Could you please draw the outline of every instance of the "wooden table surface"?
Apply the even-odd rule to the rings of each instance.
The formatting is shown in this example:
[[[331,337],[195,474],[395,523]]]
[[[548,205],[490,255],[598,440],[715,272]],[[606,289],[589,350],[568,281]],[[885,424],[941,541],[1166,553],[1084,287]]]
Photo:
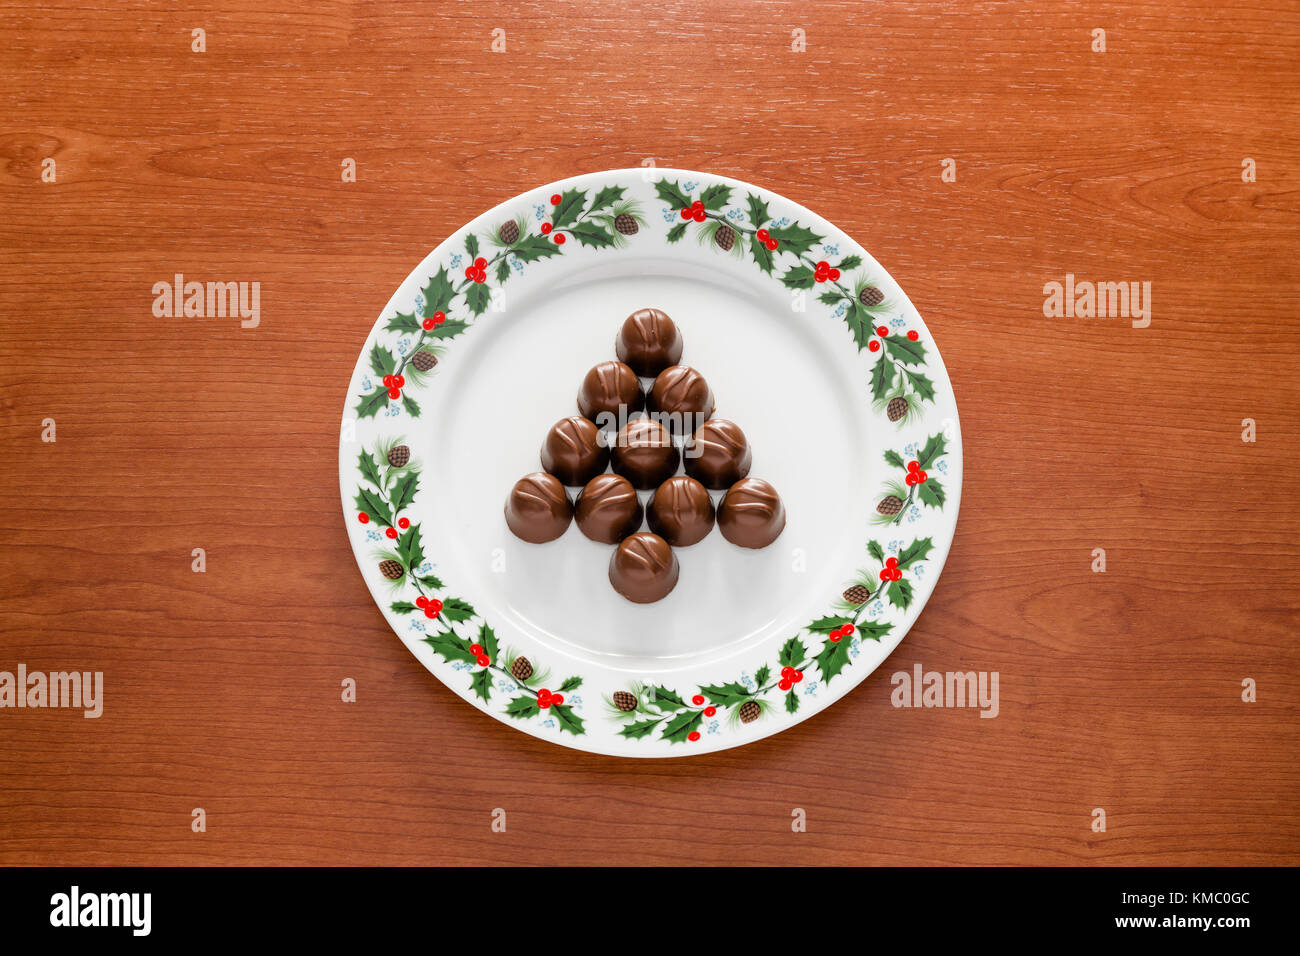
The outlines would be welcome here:
[[[696,0],[432,3],[227,1],[197,9],[167,3],[0,2],[0,68],[0,670],[103,670],[106,708],[98,721],[71,710],[0,710],[0,864],[521,863],[1300,864],[1298,693],[1300,248],[1300,4],[1285,2],[867,4]],[[345,538],[335,462],[343,390],[372,320],[405,275],[444,235],[529,186],[646,159],[757,181],[833,219],[889,267],[930,324],[954,382],[964,424],[966,481],[956,543],[933,599],[895,654],[845,700],[789,731],[732,752],[668,761],[613,760],[559,748],[484,717],[444,688],[397,641],[366,591]],[[197,279],[261,282],[261,322],[154,318],[152,286],[180,272]],[[891,707],[890,673],[925,668],[1000,672],[1001,713]],[[1044,317],[1044,284],[1066,277],[1151,283],[1152,319]],[[507,809],[507,833],[491,832],[492,809]],[[339,701],[345,677],[357,680],[358,702]],[[792,809],[807,811],[807,833],[791,833]],[[207,572],[191,571],[192,549],[206,549]],[[207,832],[191,832],[193,808],[205,808]]]

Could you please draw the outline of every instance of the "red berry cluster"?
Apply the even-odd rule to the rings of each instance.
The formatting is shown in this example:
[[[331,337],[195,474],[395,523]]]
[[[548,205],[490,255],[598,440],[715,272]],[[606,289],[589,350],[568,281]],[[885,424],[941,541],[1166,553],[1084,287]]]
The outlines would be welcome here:
[[[548,688],[543,688],[538,691],[537,704],[540,709],[547,709],[553,705],[559,705],[564,703],[564,695],[557,693],[552,693]]]
[[[886,560],[886,565],[880,572],[879,577],[882,582],[895,581],[902,579],[902,570],[897,567],[898,563],[898,559],[892,556]]]
[[[814,274],[815,282],[820,283],[828,281],[838,281],[840,277],[840,271],[832,267],[825,261],[819,261],[816,265]]]
[[[398,400],[401,396],[400,388],[404,387],[405,381],[404,376],[397,374],[390,374],[383,377],[383,384],[388,390],[388,395],[391,400]]]
[[[779,247],[779,241],[771,236],[768,230],[764,228],[757,229],[756,237],[759,241],[764,243],[769,250],[774,251]]]
[[[693,219],[697,222],[704,222],[707,217],[707,211],[702,201],[697,200],[690,206],[680,210],[680,215],[683,220],[689,220]]]
[[[482,283],[486,281],[486,271],[487,259],[480,257],[475,259],[474,263],[465,270],[466,277],[477,283]]]
[[[917,460],[912,460],[907,465],[908,473],[905,480],[906,485],[911,486],[917,485],[925,482],[928,477],[927,473],[921,469]]]
[[[485,652],[484,648],[479,643],[474,643],[469,648],[470,652],[476,656],[476,662],[479,666],[486,667],[491,664],[491,659]],[[441,608],[441,604],[439,601],[439,608]]]
[[[368,513],[362,512],[357,514],[359,522],[366,525],[371,520]],[[386,536],[391,539],[395,539],[399,536],[397,529],[390,527],[385,530]],[[410,526],[410,520],[404,517],[398,519],[397,526],[404,530]]]
[[[877,327],[875,331],[877,336],[884,338],[888,336],[889,332],[888,328],[882,325]],[[873,338],[868,345],[870,351],[875,352],[879,350],[881,346],[880,342]],[[914,330],[909,330],[906,334],[907,338],[912,341],[917,341],[920,335]]]
[[[554,226],[550,223],[543,223],[540,228],[540,232],[544,235],[548,235],[552,233]],[[556,233],[553,238],[556,245],[563,245],[567,238],[561,233]],[[558,205],[562,200],[561,194],[552,194],[550,202],[554,205]]]
[[[424,611],[426,617],[431,619],[436,618],[443,608],[443,602],[437,599],[431,599],[421,596],[416,599],[416,605]]]
[[[804,679],[804,675],[802,671],[790,666],[786,666],[782,668],[781,675],[782,678],[778,684],[779,688],[783,691],[789,691],[793,685],[800,682]]]
[[[855,628],[852,623],[845,623],[831,632],[828,636],[831,642],[837,643],[845,637],[850,636],[854,633]]]
[[[444,312],[440,311],[436,311],[429,317],[423,320],[422,327],[427,331],[431,331],[446,321],[446,316]]]

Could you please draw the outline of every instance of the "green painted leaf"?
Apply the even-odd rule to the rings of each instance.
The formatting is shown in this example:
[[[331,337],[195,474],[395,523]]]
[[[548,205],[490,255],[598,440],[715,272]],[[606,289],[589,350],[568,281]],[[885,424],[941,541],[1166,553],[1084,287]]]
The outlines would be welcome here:
[[[443,603],[442,616],[453,622],[462,622],[476,615],[475,609],[467,602],[458,598],[446,598]]]
[[[704,190],[700,197],[706,209],[713,211],[721,209],[729,202],[732,188],[723,184],[715,184]]]
[[[929,378],[922,373],[913,371],[909,369],[905,369],[906,375],[914,390],[923,400],[932,402],[935,396],[935,392],[933,384]]]
[[[393,612],[406,614],[411,613],[417,610],[416,604],[406,601],[400,601],[391,603],[390,607]]]
[[[467,308],[477,317],[485,312],[490,302],[490,290],[486,283],[476,283],[470,285],[465,294]]]
[[[909,607],[913,599],[913,589],[911,584],[905,577],[888,583],[888,603],[905,610]]]
[[[921,341],[912,341],[904,335],[890,335],[883,340],[886,348],[893,358],[904,365],[914,365],[923,364],[926,351]]]
[[[614,241],[613,234],[598,224],[590,221],[576,224],[568,230],[584,246],[599,248],[613,245]]]
[[[643,720],[628,724],[619,731],[619,735],[631,739],[641,739],[651,734],[664,718],[658,717]]]
[[[359,418],[372,417],[388,404],[387,389],[380,388],[374,392],[362,396],[355,408]]]
[[[666,238],[669,243],[676,243],[684,236],[687,226],[687,222],[681,222],[672,228],[668,233]]]
[[[469,651],[468,645],[449,630],[426,635],[423,639],[434,651],[449,662],[459,661],[472,664],[476,663],[476,656]]]
[[[752,698],[752,693],[744,686],[735,682],[725,684],[701,686],[699,691],[713,704],[719,706],[733,706]]]
[[[409,569],[417,567],[423,563],[424,557],[421,541],[419,525],[411,525],[406,531],[399,536],[397,549],[399,557],[404,565]]]
[[[393,516],[388,504],[378,493],[362,486],[358,491],[355,500],[357,510],[366,513],[381,526],[388,527],[392,526]]]
[[[446,312],[455,295],[455,291],[445,266],[441,266],[436,274],[432,276],[422,291],[425,302],[424,317],[428,318],[438,311]]]
[[[692,206],[691,200],[688,194],[684,193],[676,182],[671,183],[664,178],[655,183],[656,192],[660,199],[669,204],[673,209],[678,210]]]
[[[433,575],[428,575],[419,578],[419,583],[426,588],[433,590],[441,590],[443,587],[443,583],[440,579]]]
[[[404,314],[399,312],[389,320],[385,330],[407,333],[417,333],[421,331],[421,325],[420,321],[413,313],[409,314]]]
[[[554,704],[548,709],[555,719],[561,731],[566,731],[576,736],[584,734],[584,719],[574,713],[570,705],[566,704]]]
[[[869,639],[878,641],[893,629],[893,623],[883,622],[866,621],[856,625],[856,632],[864,639]]]
[[[886,463],[892,466],[905,469],[906,464],[903,458],[895,451],[891,450],[884,451],[884,459]]]
[[[560,254],[561,250],[546,236],[534,234],[522,238],[512,248],[512,253],[525,262],[530,262]]]
[[[415,399],[405,392],[403,393],[402,403],[408,414],[414,417],[418,418],[421,410]]]
[[[756,228],[764,225],[770,217],[769,209],[767,204],[763,199],[751,193],[747,195],[747,201],[750,220]]]
[[[861,265],[863,260],[858,255],[850,255],[840,261],[836,268],[842,271],[847,271],[856,268]]]
[[[926,469],[947,452],[947,439],[942,431],[930,436],[917,457],[921,469]]]
[[[615,186],[611,185],[603,188],[598,192],[592,202],[591,207],[592,211],[599,210],[611,205],[621,199],[626,191],[626,187],[622,186]]]
[[[800,255],[810,250],[812,246],[821,242],[824,237],[801,225],[795,223],[791,225],[770,229],[768,233],[780,243],[780,250]]]
[[[499,648],[498,642],[493,629],[487,624],[483,623],[480,627],[477,643],[484,648],[484,651],[492,662],[496,662],[498,654]]]
[[[507,705],[505,712],[508,716],[518,719],[526,719],[536,716],[540,711],[536,697],[529,695],[521,695],[512,699]]]
[[[790,269],[781,279],[782,283],[788,288],[797,288],[808,289],[814,286],[815,280],[813,271],[804,265],[800,264]]]
[[[512,271],[508,261],[508,256],[499,260],[495,273],[495,277],[498,285],[502,284],[509,279]]]
[[[390,496],[393,503],[394,513],[400,512],[409,506],[413,501],[418,488],[419,480],[419,474],[413,471],[407,471],[400,474],[393,492]]]
[[[797,637],[792,637],[785,642],[778,655],[778,662],[784,667],[789,666],[797,669],[806,659],[807,649],[803,642]],[[835,628],[829,627],[827,632]]]
[[[871,339],[873,329],[871,317],[855,300],[848,300],[844,320],[853,336],[855,343],[860,351],[868,346]]]
[[[760,270],[770,275],[773,271],[774,261],[772,253],[767,246],[755,237],[750,237],[750,250],[756,264]]]
[[[567,693],[577,689],[583,684],[583,679],[579,676],[574,676],[567,678],[560,686],[559,693]]]
[[[922,502],[932,507],[941,508],[945,505],[946,495],[940,482],[933,478],[929,478],[917,487],[918,495]]]
[[[662,738],[673,743],[684,742],[690,733],[698,729],[704,718],[703,712],[688,710],[677,714],[667,721],[663,729]]]
[[[575,222],[582,213],[586,203],[586,191],[574,188],[563,193],[559,204],[553,208],[551,222],[557,230],[571,223]]]
[[[923,560],[928,556],[933,547],[932,540],[929,536],[925,538],[914,540],[911,544],[901,550],[899,554],[899,567],[906,569],[918,561]]]
[[[479,254],[479,242],[477,237],[473,232],[466,236],[465,247],[470,259],[475,259]]]
[[[427,334],[428,337],[434,339],[450,339],[464,332],[468,327],[468,323],[463,320],[448,318],[434,329]]]
[[[895,365],[883,353],[872,370],[871,385],[873,398],[882,402],[887,396],[895,375]]]
[[[850,640],[845,639],[837,642],[827,641],[816,659],[817,667],[823,678],[828,684],[836,675],[840,674],[849,661]]]
[[[491,695],[492,682],[491,673],[487,668],[475,671],[471,679],[471,687],[475,695],[480,698],[485,702],[490,701]]]
[[[645,698],[647,703],[662,711],[676,710],[686,706],[685,702],[677,693],[666,688],[661,685],[651,685],[646,689]]]
[[[756,685],[761,689],[767,682],[771,673],[769,668],[766,664],[761,666],[756,672],[754,678]]]
[[[836,305],[844,298],[843,294],[837,291],[831,290],[821,293],[818,297],[818,301],[824,304],[832,306]]]
[[[867,549],[870,555],[877,561],[883,563],[884,559],[884,552],[879,542],[875,540],[871,540],[867,545]]]
[[[378,460],[374,455],[369,452],[362,450],[359,455],[359,468],[363,477],[377,488],[380,488],[380,477]]]
[[[380,376],[386,376],[394,373],[396,369],[396,360],[390,351],[376,343],[373,347],[370,354],[370,364],[374,373]]]
[[[811,623],[807,629],[815,633],[828,634],[832,631],[837,629],[846,623],[851,623],[851,619],[843,616],[827,616],[819,619]]]
[[[785,711],[792,714],[797,712],[799,705],[798,698],[794,691],[790,689],[785,696]]]

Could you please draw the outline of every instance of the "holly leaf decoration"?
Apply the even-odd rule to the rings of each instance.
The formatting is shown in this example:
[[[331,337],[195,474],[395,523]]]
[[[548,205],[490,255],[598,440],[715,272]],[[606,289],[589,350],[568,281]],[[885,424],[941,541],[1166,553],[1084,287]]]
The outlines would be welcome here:
[[[395,372],[397,362],[391,352],[376,343],[373,347],[370,354],[370,362],[372,370],[379,376],[386,376]]]
[[[829,684],[834,677],[840,674],[849,661],[849,650],[852,643],[846,639],[838,642],[827,641],[816,659],[816,664],[824,680]]]
[[[381,388],[367,395],[363,395],[355,408],[359,418],[372,417],[388,404],[387,390]]]
[[[576,221],[582,212],[586,202],[586,191],[574,188],[562,193],[561,202],[553,208],[552,217],[552,223],[556,230],[565,226]]]
[[[769,207],[765,201],[750,192],[747,196],[747,201],[749,217],[752,223],[756,228],[762,226],[770,217]]]
[[[889,583],[888,596],[889,603],[905,611],[913,601],[913,591],[912,584],[904,577]]]
[[[421,329],[420,320],[415,317],[414,313],[406,314],[399,312],[389,320],[385,330],[406,333],[418,333]]]
[[[778,662],[784,667],[788,666],[798,669],[806,659],[806,647],[798,637],[792,637],[785,642],[778,654]],[[835,628],[831,627],[827,632]]]
[[[806,266],[801,264],[790,269],[781,279],[782,283],[788,288],[794,289],[798,288],[805,289],[812,288],[815,283],[814,272]]]
[[[491,693],[491,675],[489,670],[485,668],[474,673],[471,679],[471,688],[476,696],[480,698],[485,702],[490,701]]]
[[[732,682],[726,684],[701,686],[699,691],[713,704],[719,706],[734,706],[744,702],[752,697],[751,692],[744,686],[738,683]]]
[[[687,225],[684,221],[670,229],[666,238],[669,243],[676,243],[684,236]]]
[[[852,334],[859,351],[866,347],[870,341],[873,329],[870,315],[855,301],[849,300],[847,304],[844,320]]]
[[[842,271],[847,271],[856,268],[862,264],[862,258],[856,255],[850,255],[840,261],[836,268]]]
[[[685,701],[674,692],[660,685],[652,685],[647,688],[646,697],[647,703],[651,704],[661,711],[674,711],[686,706]]]
[[[785,696],[785,709],[787,713],[794,714],[798,709],[799,705],[798,698],[794,691],[790,689]]]
[[[821,293],[818,297],[818,301],[824,304],[832,306],[836,305],[840,300],[844,298],[843,294],[837,291],[832,290]]]
[[[882,623],[871,621],[867,621],[861,623],[856,626],[857,633],[864,639],[869,639],[877,641],[892,630],[894,624],[886,622]]]
[[[714,211],[721,209],[730,201],[731,187],[721,184],[714,184],[703,191],[700,198],[706,209]]]
[[[442,631],[424,636],[423,641],[431,646],[432,650],[449,662],[459,661],[472,664],[476,663],[476,656],[469,651],[468,645],[450,631]]]
[[[444,265],[428,282],[422,292],[425,302],[424,317],[429,317],[438,311],[446,312],[455,294],[455,290]]]
[[[877,561],[883,563],[884,559],[884,552],[879,542],[875,540],[871,540],[868,544],[867,549],[870,555]]]
[[[757,686],[761,688],[765,685],[770,675],[770,669],[765,663],[756,671],[754,679]]]
[[[769,234],[779,242],[782,249],[795,254],[800,255],[810,250],[812,246],[821,242],[824,238],[805,226],[794,224],[769,230]]]
[[[371,518],[381,525],[387,527],[392,526],[393,516],[388,504],[378,493],[362,486],[354,499],[357,510],[369,514]]]
[[[604,208],[611,205],[621,199],[626,191],[626,187],[622,186],[614,186],[610,185],[603,188],[598,192],[592,202],[591,207],[592,211]]]
[[[656,192],[660,199],[667,203],[673,208],[677,210],[690,207],[692,203],[689,195],[684,193],[676,182],[670,182],[665,179],[661,179],[655,183]]]
[[[905,369],[906,375],[916,393],[925,401],[933,401],[935,394],[933,384],[929,378],[922,373],[913,371],[909,369]]]
[[[905,569],[917,562],[926,559],[933,547],[932,538],[927,538],[914,540],[911,544],[901,550],[898,556],[899,560],[898,567]]]
[[[886,355],[882,354],[872,370],[871,379],[871,386],[873,398],[882,402],[887,396],[895,375],[895,366]]]
[[[362,450],[359,455],[359,467],[363,477],[377,488],[380,487],[380,481],[379,466],[377,458],[369,452]]]
[[[425,587],[434,590],[441,590],[443,586],[443,582],[438,577],[431,575],[419,577],[419,583]]]
[[[583,679],[579,676],[571,676],[564,681],[560,686],[559,693],[567,693],[577,689],[582,685]]]
[[[574,713],[570,705],[566,704],[554,704],[548,709],[555,719],[561,731],[566,731],[576,736],[584,733],[584,719]]]
[[[394,513],[400,512],[409,506],[413,501],[418,488],[419,478],[418,473],[408,470],[400,475],[391,497],[393,502]]]
[[[458,598],[448,598],[444,601],[441,615],[453,622],[462,622],[469,619],[475,615],[475,609],[467,602]]]
[[[407,393],[403,392],[403,396],[402,403],[408,414],[414,417],[419,417],[420,413],[420,407],[416,401]]]
[[[947,439],[943,432],[939,432],[929,438],[917,457],[920,467],[926,469],[935,462],[937,458],[945,454],[947,450]]]
[[[905,365],[916,365],[923,364],[926,350],[920,341],[913,341],[904,335],[890,335],[883,340],[887,350],[894,359]]]
[[[448,318],[428,333],[428,338],[439,339],[450,339],[464,332],[468,327],[468,323],[463,320]]]
[[[405,601],[400,601],[391,603],[390,607],[393,612],[406,614],[414,612],[418,608],[413,603]]]
[[[560,254],[561,250],[548,237],[540,235],[529,235],[519,240],[512,248],[511,252],[523,261],[527,263],[551,256]]]
[[[673,716],[665,725],[663,729],[662,738],[674,743],[684,742],[690,733],[696,730],[703,723],[704,716],[702,711],[687,710]]]
[[[851,619],[841,616],[827,616],[819,619],[811,623],[807,629],[815,633],[828,634],[832,631],[836,630],[846,623],[851,623]]]
[[[473,233],[469,233],[466,238],[465,247],[468,254],[471,259],[478,257],[479,251],[479,242],[477,236]]]
[[[477,643],[483,647],[485,653],[491,660],[495,662],[497,658],[499,647],[498,642],[493,629],[484,622],[480,627]]]
[[[509,279],[511,273],[511,269],[509,265],[508,256],[499,260],[495,273],[495,277],[498,285],[502,284]]]
[[[627,725],[619,731],[619,735],[631,739],[641,739],[651,734],[664,718],[658,717],[638,721]]]
[[[756,264],[762,271],[770,275],[774,267],[774,261],[771,250],[768,249],[766,245],[755,237],[750,237],[750,249]]]
[[[470,285],[465,294],[466,305],[476,317],[483,314],[486,310],[490,301],[490,291],[486,283],[479,283],[475,282]],[[444,322],[440,328],[449,323]]]
[[[613,236],[608,230],[593,222],[588,221],[574,225],[568,230],[584,246],[598,248],[611,246],[614,242]]]
[[[408,569],[417,567],[423,563],[424,555],[420,538],[419,525],[411,525],[408,530],[399,537],[397,550],[400,560]]]
[[[884,459],[886,463],[892,466],[905,469],[906,464],[902,457],[895,451],[891,450],[884,451]]]
[[[540,712],[536,696],[520,695],[511,700],[506,706],[505,713],[512,718],[525,719],[535,716]]]
[[[918,486],[918,496],[922,502],[932,507],[942,508],[946,500],[946,494],[940,482],[936,479],[929,479]]]

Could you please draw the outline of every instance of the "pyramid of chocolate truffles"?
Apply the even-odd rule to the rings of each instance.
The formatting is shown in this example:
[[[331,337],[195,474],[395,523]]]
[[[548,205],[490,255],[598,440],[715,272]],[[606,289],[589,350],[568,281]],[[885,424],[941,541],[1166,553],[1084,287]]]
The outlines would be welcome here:
[[[614,589],[630,601],[646,605],[665,598],[676,585],[682,571],[675,550],[699,543],[716,527],[727,541],[742,548],[759,549],[773,543],[785,527],[785,507],[771,483],[749,476],[752,456],[747,438],[736,423],[715,417],[715,395],[700,371],[681,363],[684,339],[673,320],[660,309],[643,308],[626,317],[615,339],[616,360],[602,362],[586,372],[577,395],[577,415],[561,419],[547,432],[540,450],[541,470],[518,480],[504,505],[507,527],[522,540],[541,544],[560,538],[572,522],[592,541],[615,546],[607,573]],[[722,492],[716,507],[711,492]]]

